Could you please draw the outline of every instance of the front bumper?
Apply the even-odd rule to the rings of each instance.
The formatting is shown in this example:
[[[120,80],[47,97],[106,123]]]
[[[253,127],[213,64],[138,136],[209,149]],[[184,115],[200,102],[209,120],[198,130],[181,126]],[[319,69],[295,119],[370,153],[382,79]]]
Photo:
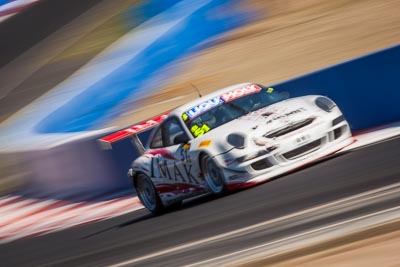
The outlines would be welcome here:
[[[277,149],[262,156],[251,160],[239,163],[232,159],[232,155],[221,155],[219,160],[225,163],[224,173],[228,187],[245,187],[254,183],[262,182],[310,163],[330,154],[334,153],[353,142],[349,125],[345,120],[339,121],[334,119],[326,121],[318,121],[313,125],[281,137],[274,140],[278,147]],[[260,146],[253,146],[252,148],[248,148],[246,152],[251,153],[260,148]]]

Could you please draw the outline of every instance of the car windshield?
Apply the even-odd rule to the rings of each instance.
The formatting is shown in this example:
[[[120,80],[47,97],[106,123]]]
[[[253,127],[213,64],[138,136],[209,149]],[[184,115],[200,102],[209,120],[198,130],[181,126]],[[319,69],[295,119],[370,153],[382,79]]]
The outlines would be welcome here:
[[[237,96],[228,95],[230,92],[219,97],[213,98],[190,110],[182,114],[182,117],[187,127],[194,137],[200,136],[212,129],[214,129],[222,125],[246,114],[265,107],[288,98],[288,97],[277,92],[272,88],[268,88],[255,85],[248,85],[253,87],[251,92],[239,93],[243,96]]]

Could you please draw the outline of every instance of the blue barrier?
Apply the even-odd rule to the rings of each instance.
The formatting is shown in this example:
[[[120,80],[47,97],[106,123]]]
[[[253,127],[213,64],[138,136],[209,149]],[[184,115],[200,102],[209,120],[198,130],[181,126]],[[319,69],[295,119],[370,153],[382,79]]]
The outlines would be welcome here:
[[[393,47],[380,51],[352,60],[275,85],[276,89],[289,92],[291,96],[297,96],[315,94],[325,95],[333,99],[341,109],[349,123],[353,131],[360,130],[400,120],[400,90],[398,89],[400,82],[400,44]]]

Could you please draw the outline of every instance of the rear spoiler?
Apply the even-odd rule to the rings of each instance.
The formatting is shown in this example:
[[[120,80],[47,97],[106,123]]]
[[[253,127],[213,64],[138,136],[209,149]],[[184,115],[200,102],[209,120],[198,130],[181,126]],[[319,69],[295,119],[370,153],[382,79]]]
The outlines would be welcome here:
[[[111,149],[112,147],[112,143],[122,140],[129,137],[133,138],[135,144],[140,152],[144,152],[144,147],[143,145],[137,136],[137,134],[141,133],[155,127],[161,123],[166,118],[167,118],[170,112],[167,112],[151,119],[143,121],[139,123],[133,125],[125,129],[117,131],[99,139],[98,139],[104,148]]]

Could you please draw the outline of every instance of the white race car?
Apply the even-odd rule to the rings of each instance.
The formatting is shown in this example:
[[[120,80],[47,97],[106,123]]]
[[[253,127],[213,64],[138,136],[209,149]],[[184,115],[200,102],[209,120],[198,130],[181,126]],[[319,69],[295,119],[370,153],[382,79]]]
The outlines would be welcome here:
[[[154,124],[159,124],[152,132],[148,145],[143,154],[134,161],[129,172],[140,200],[147,209],[154,213],[159,213],[169,206],[179,204],[185,199],[208,192],[221,196],[228,191],[255,185],[336,152],[353,142],[350,127],[336,104],[327,97],[314,95],[292,98],[277,92],[273,89],[252,83],[244,83],[228,87],[197,99],[178,108]]]

